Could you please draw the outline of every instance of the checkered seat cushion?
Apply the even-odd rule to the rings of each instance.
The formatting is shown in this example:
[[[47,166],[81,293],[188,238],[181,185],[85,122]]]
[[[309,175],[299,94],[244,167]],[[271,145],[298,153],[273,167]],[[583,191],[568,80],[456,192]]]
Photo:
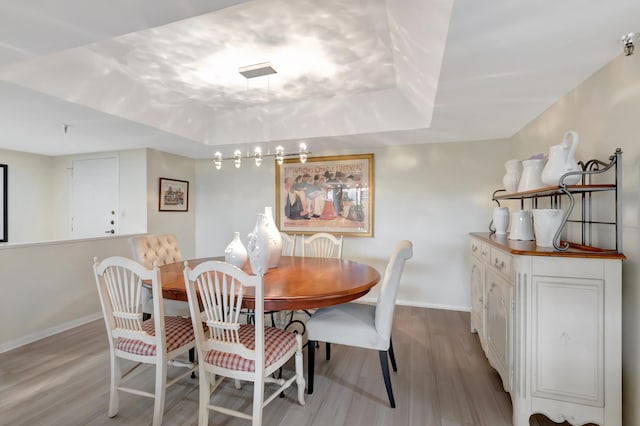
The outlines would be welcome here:
[[[265,327],[265,368],[271,365],[296,346],[296,339],[293,333],[280,329],[272,327]],[[206,355],[205,360],[206,363],[231,370],[252,372],[255,371],[255,364],[253,360],[247,359],[238,355],[214,350],[209,350]],[[241,343],[251,350],[255,349],[255,325],[241,324],[238,333],[239,339]]]
[[[190,318],[165,316],[165,326],[166,334],[167,352],[170,352],[194,340],[194,333],[192,324]],[[152,356],[156,355],[156,345],[147,344],[137,339],[122,338],[118,340],[117,349],[129,353],[145,356]],[[155,335],[153,317],[141,323],[144,331],[151,335]]]

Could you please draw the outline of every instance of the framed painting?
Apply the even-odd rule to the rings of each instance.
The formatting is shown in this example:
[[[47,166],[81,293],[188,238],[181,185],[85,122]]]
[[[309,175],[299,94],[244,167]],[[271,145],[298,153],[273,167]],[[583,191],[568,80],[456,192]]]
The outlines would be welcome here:
[[[297,158],[285,159],[281,165],[276,165],[276,222],[280,231],[287,233],[306,234],[325,232],[335,235],[373,237],[374,174],[373,165],[373,154],[357,154],[354,155],[314,157],[301,164]]]
[[[8,242],[8,180],[7,182],[8,174],[8,166],[4,164],[0,164],[0,242]]]
[[[160,177],[159,180],[159,211],[173,211],[184,212],[188,211],[189,191],[189,182],[180,180],[164,178]]]

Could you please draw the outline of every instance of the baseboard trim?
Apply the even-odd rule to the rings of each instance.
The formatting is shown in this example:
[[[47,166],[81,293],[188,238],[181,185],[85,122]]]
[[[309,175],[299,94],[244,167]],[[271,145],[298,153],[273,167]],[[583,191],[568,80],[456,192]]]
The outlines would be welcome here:
[[[428,303],[424,303],[412,301],[401,300],[397,300],[396,303],[397,305],[406,306],[445,310],[456,311],[470,312],[470,307],[464,307],[453,305],[449,305]],[[364,302],[364,303],[375,304],[377,299],[374,297],[369,297],[365,296],[357,300]]]
[[[37,341],[56,334],[79,326],[103,317],[101,311],[93,314],[60,324],[54,327],[39,331],[23,337],[0,344],[0,354]]]

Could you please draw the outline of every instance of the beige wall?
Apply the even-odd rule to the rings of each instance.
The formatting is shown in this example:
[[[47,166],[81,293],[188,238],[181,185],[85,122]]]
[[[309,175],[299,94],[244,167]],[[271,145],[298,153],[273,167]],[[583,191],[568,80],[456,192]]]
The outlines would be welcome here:
[[[395,243],[402,239],[411,239],[414,245],[414,257],[407,263],[397,301],[403,304],[461,310],[468,310],[470,306],[468,275],[468,232],[487,230],[493,207],[490,194],[500,185],[503,171],[500,166],[509,156],[507,142],[503,140],[441,144],[410,145],[361,150],[374,153],[374,171],[375,177],[374,238],[350,237],[344,240],[343,257],[368,263],[383,271]],[[210,161],[197,161],[197,256],[222,255],[227,244],[232,240],[234,230],[240,232],[243,243],[247,244],[247,234],[253,229],[257,213],[263,211],[264,206],[273,206],[275,197],[274,162],[265,162],[259,169],[249,162],[236,169],[227,161],[218,172]],[[313,153],[319,155],[345,154],[344,151]],[[371,300],[377,296],[377,288],[365,298]]]
[[[623,265],[623,371],[624,425],[640,425],[640,331],[640,273],[639,269],[640,251],[639,219],[640,211],[639,199],[640,191],[640,53],[629,57],[620,56],[565,96],[512,138],[514,158],[524,158],[540,152],[548,153],[549,146],[560,143],[566,131],[571,130],[578,132],[580,140],[576,155],[578,160],[600,159],[606,161],[618,146],[622,149],[623,181],[623,251],[627,258]]]
[[[196,236],[195,221],[197,202],[196,191],[197,187],[196,183],[195,164],[194,160],[184,157],[150,149],[147,152],[147,162],[148,166],[147,173],[147,232],[153,234],[172,233],[176,235],[182,253],[185,258],[193,258],[195,254]],[[159,177],[187,181],[189,182],[188,212],[160,212],[158,207],[159,193]]]

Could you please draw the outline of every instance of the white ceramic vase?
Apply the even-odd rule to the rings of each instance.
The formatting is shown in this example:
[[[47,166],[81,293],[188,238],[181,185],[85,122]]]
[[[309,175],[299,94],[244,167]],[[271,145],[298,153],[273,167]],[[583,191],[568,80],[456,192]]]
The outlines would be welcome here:
[[[542,170],[545,164],[545,159],[530,159],[522,161],[523,169],[522,174],[518,186],[518,192],[523,192],[537,189],[545,186],[541,179]]]
[[[554,238],[561,224],[564,217],[564,211],[560,209],[533,209],[533,223],[536,242],[536,245],[542,247],[553,247]]]
[[[509,240],[516,240],[529,241],[534,240],[532,222],[532,215],[530,210],[518,210],[511,213]]]
[[[245,247],[240,239],[239,232],[234,232],[234,237],[232,241],[228,244],[225,250],[225,261],[234,265],[238,267],[238,268],[242,268],[246,261],[248,256],[247,251]]]
[[[569,131],[565,135],[561,144],[550,147],[550,152],[548,161],[542,172],[541,177],[543,183],[548,186],[556,186],[560,185],[560,179],[566,172],[576,172],[581,170],[574,157],[576,148],[578,144],[579,138],[577,133],[573,131]],[[580,181],[581,177],[579,174],[567,176],[562,183],[569,185],[575,185]],[[568,142],[571,138],[571,143]]]
[[[518,188],[518,184],[520,180],[522,163],[520,160],[514,159],[510,159],[505,164],[506,173],[503,178],[503,184],[507,193],[511,193],[516,192]]]
[[[496,235],[506,235],[509,223],[509,211],[507,207],[496,207],[494,209],[492,217]]]
[[[278,229],[273,219],[272,208],[273,207],[267,206],[264,214],[266,218],[267,222],[267,226],[269,239],[269,249],[268,268],[274,268],[278,266],[281,257],[282,251],[282,238]]]
[[[248,256],[253,274],[258,275],[264,275],[267,273],[269,256],[269,240],[267,220],[266,216],[259,212],[253,232],[249,234],[249,237],[247,247]]]

